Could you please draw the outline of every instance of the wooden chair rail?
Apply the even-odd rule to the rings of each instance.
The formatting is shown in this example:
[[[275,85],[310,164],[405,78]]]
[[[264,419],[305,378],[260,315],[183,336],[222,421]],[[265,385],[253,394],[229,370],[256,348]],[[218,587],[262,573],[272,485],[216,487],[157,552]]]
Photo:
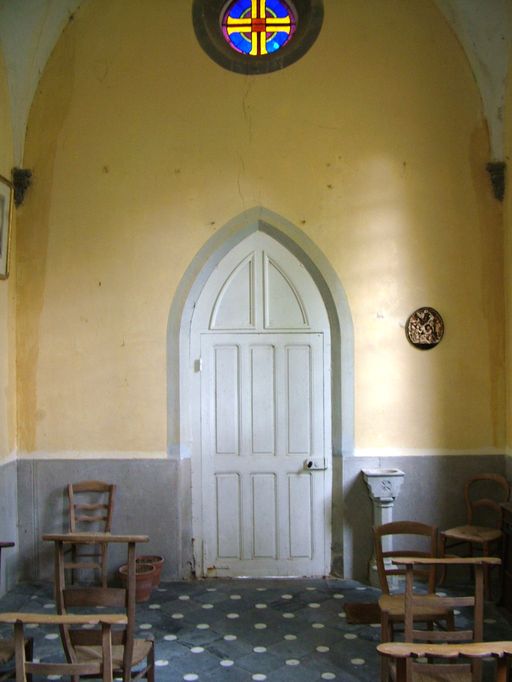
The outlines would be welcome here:
[[[88,514],[83,514],[76,517],[76,522],[105,522],[107,518],[106,516],[98,514],[94,515]],[[89,511],[93,511],[91,508]]]
[[[25,664],[25,672],[29,674],[34,673],[41,675],[59,675],[63,676],[68,675],[93,675],[98,676],[100,670],[97,663],[32,663],[27,661]],[[112,676],[106,679],[112,679]]]
[[[512,641],[495,641],[491,642],[485,642],[454,644],[441,644],[398,642],[391,642],[383,643],[377,646],[378,653],[395,658],[405,658],[410,656],[417,657],[424,657],[433,656],[441,658],[456,658],[460,656],[465,656],[471,658],[482,658],[490,656],[501,657],[508,655],[512,655]]]
[[[501,559],[497,557],[442,557],[438,558],[416,557],[411,554],[409,556],[399,557],[393,560],[394,563],[403,565],[407,564],[438,565],[468,565],[472,566],[487,565],[501,565]]]
[[[0,623],[13,624],[18,622],[24,624],[59,625],[63,624],[72,625],[86,624],[93,625],[100,625],[104,623],[111,625],[127,625],[127,616],[124,614],[61,614],[63,615],[55,614],[29,613],[21,612],[6,612],[0,614]]]
[[[96,603],[106,607],[124,607],[126,600],[126,591],[124,588],[80,587],[73,586],[68,588],[63,589],[63,602],[65,607],[77,607],[86,606],[92,603]]]
[[[149,542],[149,536],[145,535],[123,535],[108,533],[87,533],[83,532],[75,533],[67,532],[69,533],[52,533],[43,535],[43,540],[48,541],[61,542],[65,544],[91,544],[114,543],[145,543]]]

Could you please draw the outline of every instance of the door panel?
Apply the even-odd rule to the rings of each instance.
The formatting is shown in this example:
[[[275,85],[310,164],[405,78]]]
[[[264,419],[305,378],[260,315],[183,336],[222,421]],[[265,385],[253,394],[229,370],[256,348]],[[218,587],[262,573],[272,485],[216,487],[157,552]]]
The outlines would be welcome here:
[[[250,414],[251,422],[250,429],[252,454],[275,454],[275,383],[274,379],[275,369],[275,358],[274,345],[266,344],[250,348],[251,394]]]
[[[288,454],[308,456],[311,452],[311,418],[312,414],[311,395],[312,370],[311,363],[311,349],[309,345],[287,345],[285,349],[286,353],[287,406],[288,410],[287,416]]]
[[[217,542],[216,542],[218,557],[223,559],[227,558],[236,559],[241,559],[241,533],[242,523],[240,509],[240,482],[239,475],[233,474],[215,474],[216,488],[216,514]]]
[[[314,514],[312,503],[312,474],[305,473],[303,474],[288,474],[289,505],[290,546],[289,555],[290,559],[297,559],[302,558],[309,559],[313,559],[312,525]]]
[[[216,423],[215,433],[216,439],[216,453],[221,454],[239,454],[239,417],[238,408],[240,399],[239,392],[239,360],[238,356],[239,350],[236,345],[220,345],[215,347],[215,403],[214,407]]]
[[[253,537],[253,559],[277,559],[277,483],[275,474],[256,473],[251,475],[252,481],[252,515]]]

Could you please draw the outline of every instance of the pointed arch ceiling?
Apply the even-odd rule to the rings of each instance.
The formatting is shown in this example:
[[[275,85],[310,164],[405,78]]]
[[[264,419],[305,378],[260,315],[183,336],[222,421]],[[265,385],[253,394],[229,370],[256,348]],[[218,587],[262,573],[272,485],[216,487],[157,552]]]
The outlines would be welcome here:
[[[75,11],[90,0],[24,0],[20,2],[9,0],[0,0],[0,42],[8,74],[13,126],[15,164],[22,164],[24,140],[29,111],[38,82],[57,40]],[[466,53],[481,93],[484,112],[490,128],[492,160],[503,160],[503,107],[511,34],[512,11],[508,0],[433,0],[455,32]]]

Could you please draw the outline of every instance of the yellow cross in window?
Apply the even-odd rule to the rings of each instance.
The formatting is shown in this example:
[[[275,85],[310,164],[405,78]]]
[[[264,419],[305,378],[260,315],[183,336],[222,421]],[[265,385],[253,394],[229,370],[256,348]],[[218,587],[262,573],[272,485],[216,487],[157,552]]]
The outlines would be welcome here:
[[[249,34],[251,41],[251,51],[248,53],[253,56],[267,54],[266,41],[267,43],[267,33],[283,32],[290,33],[291,29],[291,22],[289,16],[281,18],[273,16],[267,16],[266,0],[251,0],[251,12],[250,16],[235,19],[230,16],[227,18],[226,30],[229,36],[233,33],[238,33]]]

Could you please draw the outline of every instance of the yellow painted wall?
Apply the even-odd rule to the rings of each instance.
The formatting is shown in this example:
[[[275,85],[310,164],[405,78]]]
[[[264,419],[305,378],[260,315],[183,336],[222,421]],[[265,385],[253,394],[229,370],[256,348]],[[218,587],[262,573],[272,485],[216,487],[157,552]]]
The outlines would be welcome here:
[[[348,2],[325,0],[324,28],[310,52],[296,64],[269,76],[245,77],[221,69],[202,51],[192,30],[190,2],[123,0],[90,0],[67,27],[44,73],[30,115],[24,165],[34,170],[34,185],[19,216],[18,261],[18,346],[19,448],[23,451],[162,452],[166,446],[166,328],[171,301],[185,269],[208,238],[225,223],[252,206],[265,206],[300,227],[327,256],[346,290],[353,317],[355,338],[355,442],[359,452],[382,448],[475,450],[505,446],[502,234],[500,216],[484,167],[490,154],[478,91],[462,49],[433,3],[425,0]],[[436,306],[446,321],[446,337],[438,348],[428,352],[415,351],[405,339],[403,326],[409,314],[420,305]]]
[[[11,258],[11,275],[9,279],[0,281],[0,463],[15,452],[16,434],[15,330],[15,292],[13,267],[15,258]],[[13,161],[12,132],[10,118],[10,105],[6,72],[2,54],[0,50],[0,174],[9,179]],[[11,243],[11,257],[14,249],[14,228],[12,231],[13,239]]]
[[[512,126],[510,121],[512,112],[512,74],[509,67],[506,91],[504,114],[505,132],[505,160],[508,167],[506,171],[506,187],[503,207],[504,237],[504,272],[506,315],[506,383],[507,388],[506,395],[506,431],[507,453],[512,456],[512,330],[512,196],[512,168],[511,164],[512,154]],[[509,16],[512,23],[512,8]]]

